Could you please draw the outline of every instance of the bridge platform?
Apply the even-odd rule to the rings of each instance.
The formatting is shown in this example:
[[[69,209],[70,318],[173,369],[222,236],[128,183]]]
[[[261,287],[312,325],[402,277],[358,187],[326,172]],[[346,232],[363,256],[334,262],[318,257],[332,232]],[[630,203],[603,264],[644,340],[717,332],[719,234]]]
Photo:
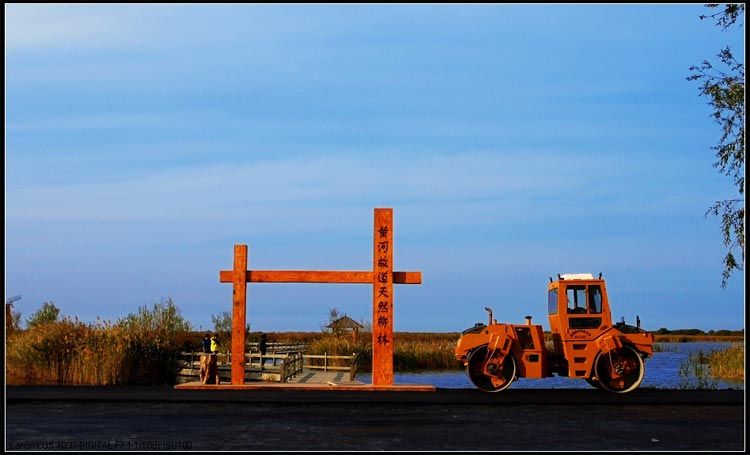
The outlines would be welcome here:
[[[403,391],[432,392],[436,391],[436,387],[432,385],[406,384],[396,384],[389,386],[375,386],[356,380],[349,380],[349,372],[333,371],[320,371],[304,368],[301,372],[289,378],[287,382],[278,382],[272,379],[264,380],[258,375],[251,373],[246,378],[245,384],[239,385],[232,385],[230,381],[222,379],[219,384],[203,384],[199,381],[192,381],[175,385],[174,390],[327,390],[350,391]]]

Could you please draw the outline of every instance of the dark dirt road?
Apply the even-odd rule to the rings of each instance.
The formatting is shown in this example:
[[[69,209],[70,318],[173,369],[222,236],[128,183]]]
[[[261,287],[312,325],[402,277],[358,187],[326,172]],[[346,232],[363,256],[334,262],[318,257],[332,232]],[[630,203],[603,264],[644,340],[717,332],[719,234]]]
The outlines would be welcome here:
[[[446,451],[622,450],[745,450],[744,391],[687,392],[675,391],[638,391],[628,396],[610,396],[595,390],[559,390],[509,391],[503,394],[486,394],[471,390],[439,390],[433,394],[379,393],[339,394],[335,392],[291,394],[234,394],[225,392],[202,394],[173,393],[163,388],[77,389],[53,388],[9,388],[6,398],[6,450],[224,450],[359,451],[364,450],[411,451],[442,450]]]

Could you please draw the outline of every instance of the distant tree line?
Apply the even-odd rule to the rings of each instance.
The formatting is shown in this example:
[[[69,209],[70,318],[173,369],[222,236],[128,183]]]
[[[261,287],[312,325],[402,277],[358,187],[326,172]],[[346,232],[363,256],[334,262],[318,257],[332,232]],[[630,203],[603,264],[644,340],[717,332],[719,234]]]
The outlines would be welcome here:
[[[706,335],[727,336],[731,336],[744,335],[744,329],[738,330],[728,330],[724,329],[718,330],[710,330],[706,331],[699,329],[692,328],[690,329],[680,329],[670,330],[663,327],[652,333],[659,335]]]

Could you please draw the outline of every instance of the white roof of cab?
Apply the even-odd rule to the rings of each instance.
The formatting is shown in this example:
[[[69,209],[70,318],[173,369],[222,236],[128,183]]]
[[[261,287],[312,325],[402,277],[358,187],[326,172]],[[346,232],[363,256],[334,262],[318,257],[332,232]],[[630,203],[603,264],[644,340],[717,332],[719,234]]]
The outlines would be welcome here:
[[[593,280],[594,278],[592,274],[588,273],[580,273],[576,274],[563,274],[559,277],[564,280]]]

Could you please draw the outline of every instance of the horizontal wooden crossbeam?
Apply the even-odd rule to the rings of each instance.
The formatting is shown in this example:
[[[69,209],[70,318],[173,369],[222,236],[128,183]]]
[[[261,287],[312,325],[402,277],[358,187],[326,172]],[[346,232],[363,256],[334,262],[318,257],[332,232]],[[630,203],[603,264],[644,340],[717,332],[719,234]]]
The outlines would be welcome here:
[[[369,271],[294,271],[272,270],[247,270],[246,275],[246,282],[263,283],[341,283],[364,284],[372,284],[374,279],[373,272]],[[413,272],[393,271],[393,284],[421,284],[422,280],[421,272]],[[230,283],[234,281],[234,271],[220,271],[220,283]]]

